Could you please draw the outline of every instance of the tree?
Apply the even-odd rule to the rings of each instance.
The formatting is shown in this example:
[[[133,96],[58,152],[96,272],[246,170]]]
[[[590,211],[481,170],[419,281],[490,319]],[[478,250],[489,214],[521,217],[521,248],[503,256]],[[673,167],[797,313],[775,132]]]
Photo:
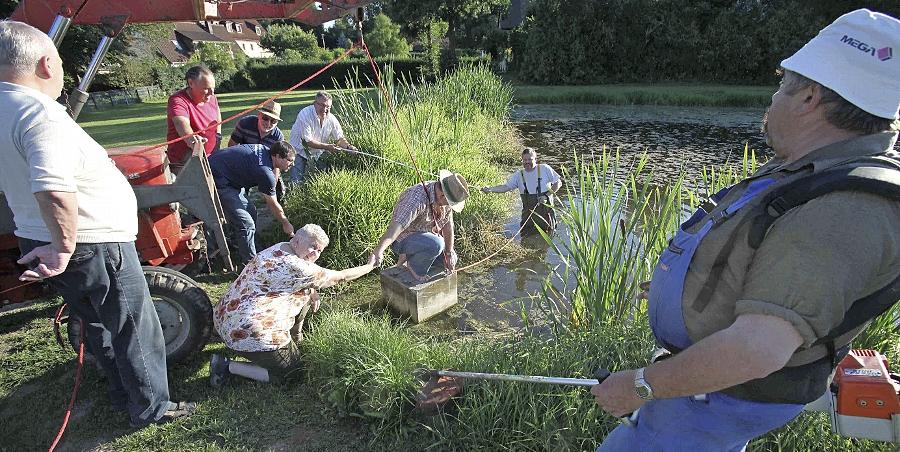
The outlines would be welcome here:
[[[313,59],[318,55],[319,51],[316,36],[312,33],[304,30],[297,26],[289,24],[273,24],[268,29],[266,34],[261,38],[261,45],[267,48],[280,57],[288,50],[293,50],[292,54],[292,58],[298,56],[302,59]]]
[[[431,22],[437,20],[446,22],[448,27],[448,45],[451,50],[456,48],[460,32],[466,29],[468,24],[486,15],[494,14],[509,7],[510,0],[393,0],[383,2],[383,10],[396,22],[401,24],[405,33],[409,36],[418,36],[426,32]]]
[[[373,18],[374,25],[374,29],[365,37],[365,41],[373,56],[391,56],[399,58],[409,57],[410,47],[406,40],[400,35],[400,26],[393,23],[390,18],[382,13],[380,13]]]
[[[208,67],[213,73],[220,84],[224,82],[229,81],[234,74],[245,66],[246,62],[245,56],[240,52],[233,52],[229,45],[224,43],[208,42],[201,42],[197,44],[194,52],[188,61],[188,65],[201,63]]]

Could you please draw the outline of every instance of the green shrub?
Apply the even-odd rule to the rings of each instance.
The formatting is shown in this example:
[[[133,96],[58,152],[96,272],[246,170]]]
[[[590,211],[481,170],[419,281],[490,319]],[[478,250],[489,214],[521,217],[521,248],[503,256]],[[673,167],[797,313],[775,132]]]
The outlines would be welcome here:
[[[292,63],[282,63],[257,60],[249,64],[247,70],[250,79],[255,85],[256,89],[264,90],[268,89],[277,90],[285,89],[310,76],[322,68],[326,63],[319,61],[311,61]],[[353,59],[341,61],[315,78],[310,81],[303,87],[307,89],[320,88],[335,88],[335,80],[341,81],[358,74],[372,74],[371,65],[367,59]],[[420,67],[425,62],[415,59],[377,59],[382,71],[388,65],[393,66],[394,73],[399,77],[403,76],[411,79],[417,77],[421,71]]]
[[[427,180],[433,180],[439,169],[445,168],[462,174],[469,182],[471,196],[463,212],[454,216],[457,229],[457,248],[464,263],[487,255],[485,247],[506,216],[507,208],[504,198],[482,194],[477,187],[498,183],[502,179],[500,170],[492,163],[500,154],[514,154],[516,144],[511,127],[505,123],[511,96],[509,88],[483,68],[467,68],[436,82],[413,85],[403,83],[400,89],[389,81],[387,89],[397,105],[397,118],[403,133],[397,130],[388,108],[377,91],[362,89],[358,79],[348,79],[348,89],[335,94],[336,110],[341,112],[342,128],[353,143],[365,152],[407,165],[413,163],[402,136],[409,140],[416,163]],[[403,189],[419,182],[419,177],[412,168],[358,155],[328,155],[331,171],[319,172],[284,201],[285,211],[294,224],[317,223],[333,238],[322,257],[323,264],[335,268],[358,265],[388,227],[394,204]],[[389,70],[386,80],[394,79]]]

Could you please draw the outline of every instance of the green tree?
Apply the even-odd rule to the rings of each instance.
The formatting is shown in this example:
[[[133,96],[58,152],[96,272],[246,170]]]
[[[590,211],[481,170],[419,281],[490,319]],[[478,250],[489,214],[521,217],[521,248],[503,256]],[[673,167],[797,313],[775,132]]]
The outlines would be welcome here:
[[[292,24],[273,24],[268,29],[266,34],[261,38],[261,45],[270,50],[278,56],[282,56],[288,49],[292,50],[297,53],[292,54],[292,58],[298,55],[302,59],[313,59],[318,55],[319,49],[316,36],[312,33]]]
[[[409,36],[418,36],[426,32],[431,23],[436,20],[447,22],[448,31],[447,35],[449,49],[455,49],[461,33],[465,31],[470,23],[476,22],[482,17],[504,11],[510,5],[510,0],[391,0],[382,2],[384,12],[397,23],[402,24],[403,31]]]
[[[188,65],[201,63],[207,66],[214,74],[218,84],[227,86],[231,78],[236,72],[244,67],[246,63],[246,58],[242,52],[233,52],[228,44],[211,42],[200,42],[197,45],[191,57],[188,61]]]
[[[400,35],[400,26],[392,22],[390,18],[381,12],[373,18],[374,29],[365,36],[365,41],[373,56],[391,56],[401,58],[409,57],[410,47],[406,40]]]

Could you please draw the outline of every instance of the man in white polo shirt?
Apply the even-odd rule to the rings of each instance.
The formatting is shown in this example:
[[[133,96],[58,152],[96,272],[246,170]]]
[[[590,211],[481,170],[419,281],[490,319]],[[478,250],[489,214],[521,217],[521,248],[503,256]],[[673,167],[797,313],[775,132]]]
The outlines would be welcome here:
[[[19,278],[24,281],[47,280],[62,296],[73,313],[84,320],[85,345],[99,361],[107,376],[110,398],[114,407],[129,414],[133,426],[140,427],[190,415],[195,409],[194,403],[170,403],[166,368],[165,345],[159,320],[151,299],[134,244],[137,231],[136,200],[132,189],[102,148],[69,117],[64,107],[55,101],[63,87],[62,61],[50,38],[38,29],[20,22],[0,21],[0,135],[0,186],[14,215],[17,236],[23,256],[18,262],[29,267]]]
[[[324,91],[319,91],[316,95],[314,103],[306,107],[300,111],[292,127],[289,139],[290,144],[297,150],[296,164],[289,172],[290,181],[296,183],[302,182],[306,174],[322,155],[324,151],[338,151],[342,148],[356,150],[356,148],[348,142],[337,119],[331,112],[333,102],[330,94]]]

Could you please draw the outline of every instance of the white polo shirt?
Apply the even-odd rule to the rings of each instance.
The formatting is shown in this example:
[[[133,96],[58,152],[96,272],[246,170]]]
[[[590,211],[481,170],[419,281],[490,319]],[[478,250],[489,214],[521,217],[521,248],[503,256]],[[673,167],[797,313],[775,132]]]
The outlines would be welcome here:
[[[344,136],[342,129],[336,117],[330,113],[320,123],[319,118],[316,114],[314,105],[309,105],[300,111],[291,129],[289,141],[295,148],[298,152],[298,156],[303,157],[306,155],[300,150],[304,149],[303,142],[313,140],[322,143],[326,143],[330,141],[337,141],[345,137]],[[322,149],[311,148],[307,150],[313,159],[318,159],[321,155],[323,151]]]
[[[23,238],[51,242],[51,237],[41,215],[34,193],[45,191],[77,193],[78,217],[76,243],[134,242],[137,232],[136,199],[133,191],[123,174],[118,170],[103,148],[86,133],[68,114],[63,106],[39,91],[16,84],[0,82],[0,158],[0,191],[4,192],[9,206],[13,213],[16,227],[15,235]]]

